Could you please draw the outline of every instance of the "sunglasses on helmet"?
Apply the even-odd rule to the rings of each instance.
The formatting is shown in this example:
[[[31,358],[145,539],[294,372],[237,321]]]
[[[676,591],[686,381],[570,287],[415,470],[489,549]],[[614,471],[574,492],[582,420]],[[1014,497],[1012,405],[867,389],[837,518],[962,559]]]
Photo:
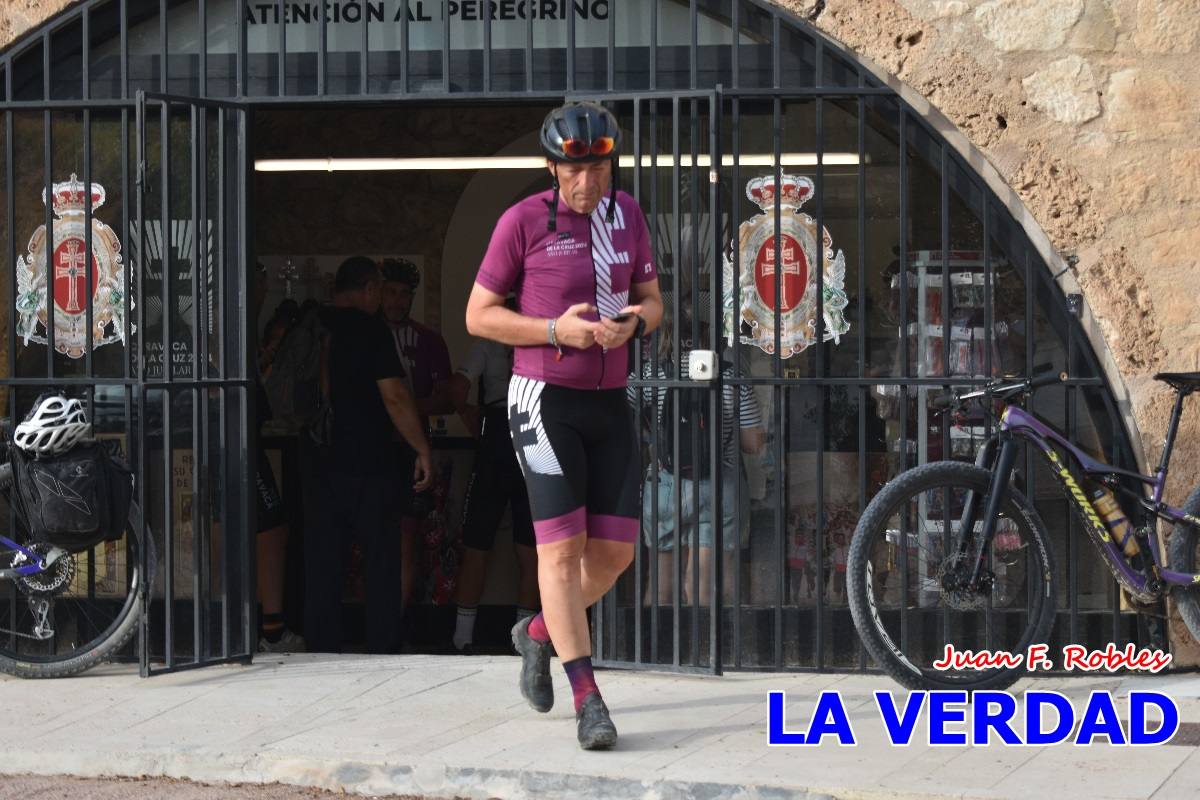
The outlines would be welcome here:
[[[589,142],[581,139],[567,139],[563,141],[562,146],[563,153],[569,158],[574,159],[584,158],[590,155],[600,157],[611,155],[615,146],[615,139],[610,136],[601,136]]]

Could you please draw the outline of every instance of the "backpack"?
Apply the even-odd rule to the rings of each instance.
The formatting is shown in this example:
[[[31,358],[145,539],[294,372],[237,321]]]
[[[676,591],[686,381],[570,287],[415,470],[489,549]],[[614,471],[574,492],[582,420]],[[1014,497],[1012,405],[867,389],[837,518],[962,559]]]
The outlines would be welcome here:
[[[102,542],[120,539],[125,532],[133,495],[133,475],[123,460],[109,448],[117,448],[116,443],[92,442],[80,443],[66,453],[38,458],[29,455],[15,446],[8,448],[13,467],[14,485],[9,497],[31,541],[46,542],[74,553],[86,551]]]
[[[313,416],[319,404],[319,370],[321,343],[326,334],[318,308],[311,308],[299,317],[284,336],[278,348],[270,369],[263,382],[274,415],[290,421],[303,423]]]
[[[332,420],[327,388],[329,332],[321,319],[321,307],[314,307],[305,312],[285,335],[263,384],[274,415],[307,432],[318,445],[327,444]]]

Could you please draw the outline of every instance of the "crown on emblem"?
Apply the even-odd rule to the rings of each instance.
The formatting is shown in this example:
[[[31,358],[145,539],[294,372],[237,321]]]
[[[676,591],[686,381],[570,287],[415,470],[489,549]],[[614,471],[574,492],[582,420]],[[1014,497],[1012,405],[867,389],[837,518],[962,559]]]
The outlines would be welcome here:
[[[799,208],[810,199],[815,189],[813,181],[809,177],[789,175],[781,175],[779,194],[781,206]],[[747,183],[746,196],[765,212],[772,210],[774,206],[776,193],[776,177],[772,175],[753,179]]]
[[[81,215],[85,213],[85,188],[83,182],[79,181],[76,174],[72,173],[69,181],[54,183],[52,187],[53,195],[52,205],[55,215],[59,217],[72,214]],[[106,194],[102,185],[92,182],[90,192],[91,208],[93,212],[105,202]],[[43,188],[42,195],[43,203],[46,204],[46,192]]]

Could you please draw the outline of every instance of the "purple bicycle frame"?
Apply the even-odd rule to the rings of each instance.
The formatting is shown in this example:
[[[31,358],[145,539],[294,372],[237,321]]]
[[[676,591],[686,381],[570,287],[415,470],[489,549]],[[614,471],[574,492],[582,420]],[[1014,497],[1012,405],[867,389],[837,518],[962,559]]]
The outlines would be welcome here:
[[[19,552],[29,559],[30,563],[20,567],[0,568],[0,580],[11,579],[41,573],[46,569],[41,564],[42,558],[38,555],[4,536],[0,535],[0,545]]]
[[[1112,475],[1130,478],[1152,487],[1152,500],[1140,499],[1144,508],[1157,516],[1165,518],[1174,523],[1183,522],[1200,527],[1200,519],[1161,502],[1166,480],[1166,470],[1161,466],[1153,477],[1113,467],[1092,458],[1051,427],[1020,406],[1010,405],[1004,410],[999,429],[1030,441],[1043,453],[1052,466],[1056,478],[1078,506],[1084,518],[1089,521],[1101,543],[1102,554],[1115,574],[1139,593],[1148,593],[1146,578],[1134,571],[1113,539],[1099,514],[1050,443],[1056,444],[1070,455],[1086,475],[1095,477]],[[1152,557],[1164,583],[1177,585],[1200,584],[1200,574],[1181,573],[1162,568],[1164,563],[1156,535],[1149,538]]]

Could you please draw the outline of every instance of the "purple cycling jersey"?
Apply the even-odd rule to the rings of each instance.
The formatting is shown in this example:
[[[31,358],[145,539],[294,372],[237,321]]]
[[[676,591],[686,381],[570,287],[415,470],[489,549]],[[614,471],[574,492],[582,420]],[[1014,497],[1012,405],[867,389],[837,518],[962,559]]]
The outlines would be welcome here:
[[[598,312],[584,315],[585,320],[613,316],[629,303],[630,284],[655,280],[656,276],[645,219],[636,201],[625,192],[617,192],[617,209],[611,226],[605,220],[609,200],[606,196],[590,216],[574,212],[558,197],[557,231],[547,231],[548,212],[544,193],[529,197],[508,208],[497,224],[477,277],[478,284],[501,296],[515,289],[518,309],[522,315],[555,319],[573,305],[586,302],[598,308]],[[627,347],[607,351],[597,345],[582,350],[564,346],[561,361],[555,348],[548,344],[515,348],[513,374],[576,389],[607,389],[625,387],[627,379]]]

